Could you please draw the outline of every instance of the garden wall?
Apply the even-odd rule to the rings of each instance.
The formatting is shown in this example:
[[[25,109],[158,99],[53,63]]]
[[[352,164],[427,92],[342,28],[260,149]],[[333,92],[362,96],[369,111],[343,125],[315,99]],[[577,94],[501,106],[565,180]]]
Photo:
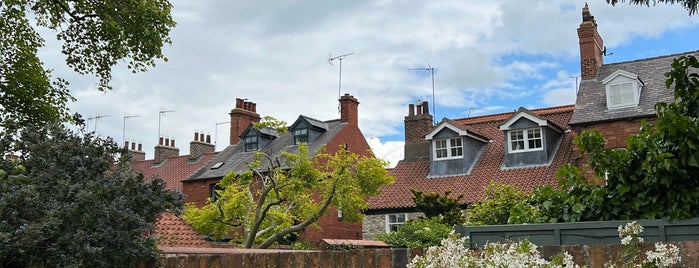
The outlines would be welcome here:
[[[365,268],[405,267],[415,255],[423,255],[423,249],[360,249],[340,251],[302,251],[280,250],[260,250],[213,248],[170,248],[162,247],[160,261],[163,267],[207,268],[212,267],[267,267],[271,268],[298,267]],[[563,250],[571,254],[577,264],[586,265],[593,268],[598,267],[603,267],[605,263],[611,260],[618,260],[622,250],[622,245],[545,246],[539,248],[543,256],[547,258]],[[679,247],[682,258],[682,263],[676,267],[699,267],[699,241],[674,242]],[[141,262],[137,267],[141,268],[157,267],[152,263]],[[650,242],[641,246],[643,252],[653,249],[653,246]]]

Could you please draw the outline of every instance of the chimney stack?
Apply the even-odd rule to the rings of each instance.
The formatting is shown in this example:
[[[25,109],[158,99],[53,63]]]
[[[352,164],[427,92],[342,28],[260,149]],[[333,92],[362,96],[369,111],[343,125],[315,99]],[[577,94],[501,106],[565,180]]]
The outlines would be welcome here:
[[[131,159],[132,162],[144,161],[146,153],[142,150],[142,144],[138,142],[138,148],[136,148],[137,143],[133,142],[125,141],[124,148],[128,149],[129,151],[129,155]],[[129,143],[130,145],[131,146],[129,149]]]
[[[605,50],[603,41],[597,30],[597,25],[596,21],[590,12],[587,2],[582,10],[582,22],[577,30],[579,39],[581,72],[581,78],[586,79],[595,78],[599,67],[603,64],[604,50]]]
[[[428,101],[418,101],[416,105],[412,104],[409,104],[408,109],[408,116],[404,117],[405,127],[405,131],[404,160],[411,161],[429,159],[429,142],[425,140],[425,136],[428,134],[432,127],[433,117],[429,112]]]
[[[190,142],[190,150],[189,161],[197,161],[202,156],[207,153],[215,151],[215,145],[210,143],[211,137],[207,134],[205,139],[204,133],[200,133],[194,132],[194,140]]]
[[[344,123],[348,123],[350,125],[358,126],[358,107],[359,103],[357,99],[353,96],[349,94],[345,94],[339,99],[341,110],[341,114],[340,121]]]
[[[256,103],[245,101],[245,99],[237,98],[235,108],[231,110],[229,114],[231,122],[230,125],[230,144],[237,144],[240,140],[240,136],[247,127],[252,123],[256,123],[260,121],[260,115],[256,111]]]
[[[179,156],[179,149],[175,147],[175,140],[167,138],[159,137],[159,144],[154,147],[154,164],[159,164],[163,162],[168,158]]]

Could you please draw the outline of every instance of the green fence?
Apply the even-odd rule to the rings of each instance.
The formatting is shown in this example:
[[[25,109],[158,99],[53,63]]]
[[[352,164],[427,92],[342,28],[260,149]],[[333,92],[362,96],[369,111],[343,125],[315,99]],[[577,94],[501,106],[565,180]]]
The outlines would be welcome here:
[[[624,225],[632,221],[598,221],[594,222],[562,223],[542,224],[493,225],[485,226],[457,226],[456,231],[462,236],[466,236],[470,238],[472,248],[481,247],[488,242],[504,242],[508,240],[518,241],[526,238],[530,241],[540,246],[583,245],[596,245],[619,244],[620,240],[617,229],[620,225]],[[699,241],[699,217],[694,219],[671,222],[664,220],[637,220],[645,229],[641,235],[646,242]]]

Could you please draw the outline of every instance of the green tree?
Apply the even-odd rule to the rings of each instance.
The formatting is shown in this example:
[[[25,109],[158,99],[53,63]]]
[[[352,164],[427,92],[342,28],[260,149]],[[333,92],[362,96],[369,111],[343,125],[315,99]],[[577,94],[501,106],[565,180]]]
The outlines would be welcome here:
[[[674,4],[676,3],[681,5],[688,10],[690,16],[696,14],[699,6],[699,0],[652,0],[653,5],[658,4],[656,3]],[[630,4],[650,6],[651,0],[629,0]],[[615,5],[620,2],[625,2],[625,0],[606,0],[608,4]]]
[[[52,79],[50,70],[44,68],[37,51],[46,44],[34,27],[46,28],[56,33],[56,38],[63,42],[61,51],[66,57],[66,64],[80,74],[95,74],[99,79],[98,90],[110,90],[111,70],[118,62],[125,61],[128,68],[135,72],[141,72],[154,65],[157,59],[166,60],[161,51],[162,45],[170,43],[169,33],[175,24],[170,13],[172,6],[168,0],[116,0],[94,1],[42,0],[3,0],[0,4],[0,73],[0,117],[5,137],[13,135],[20,126],[30,123],[48,122],[69,118],[67,111],[67,102],[74,100],[67,89],[68,82],[59,78]]]
[[[131,171],[125,153],[110,138],[104,139],[85,132],[75,133],[58,124],[40,127],[29,126],[23,129],[17,147],[22,156],[14,160],[0,160],[0,267],[116,267],[133,266],[137,260],[155,259],[158,255],[155,238],[146,235],[155,222],[158,214],[167,211],[177,212],[181,209],[182,199],[179,194],[167,190],[163,181],[158,179],[146,183],[142,176]],[[115,163],[115,159],[120,156],[119,161]]]
[[[674,89],[675,103],[656,103],[657,120],[651,125],[644,122],[638,134],[627,138],[627,148],[604,150],[604,139],[595,131],[581,133],[578,144],[582,152],[590,154],[589,165],[599,178],[607,178],[606,185],[599,185],[593,191],[595,198],[588,209],[592,210],[589,214],[596,214],[598,220],[639,219],[651,219],[658,218],[681,219],[699,216],[699,176],[699,74],[690,72],[699,68],[699,62],[694,56],[683,56],[673,60],[671,72],[666,73],[667,78],[666,87]],[[581,175],[569,173],[573,178]]]
[[[485,196],[481,202],[469,205],[468,210],[468,224],[473,225],[483,225],[510,224],[530,222],[536,222],[539,215],[538,211],[535,206],[530,205],[527,195],[520,189],[513,185],[501,184],[497,184],[492,180],[484,190]]]
[[[413,194],[413,200],[418,211],[423,213],[428,218],[438,218],[441,222],[450,226],[454,226],[462,224],[465,219],[463,215],[460,201],[463,197],[463,194],[455,197],[449,197],[452,191],[447,191],[442,195],[435,193],[428,193],[426,194],[420,191],[414,189],[410,189]]]
[[[249,170],[241,174],[229,173],[217,184],[224,190],[217,190],[218,198],[201,208],[188,203],[183,217],[202,233],[212,233],[219,236],[242,230],[243,241],[246,248],[267,248],[286,236],[297,233],[316,223],[321,216],[325,215],[330,205],[342,211],[343,221],[356,222],[362,219],[361,210],[368,207],[365,198],[379,193],[379,187],[393,182],[393,178],[388,176],[385,169],[386,162],[375,158],[357,155],[342,148],[332,155],[322,150],[311,156],[306,145],[300,144],[298,153],[284,153],[284,159],[273,159],[261,152],[257,152],[257,160],[249,164]]]

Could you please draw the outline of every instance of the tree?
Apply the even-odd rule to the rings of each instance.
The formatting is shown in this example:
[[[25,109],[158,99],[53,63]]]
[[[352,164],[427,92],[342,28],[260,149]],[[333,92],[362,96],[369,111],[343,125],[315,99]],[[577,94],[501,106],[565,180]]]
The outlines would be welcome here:
[[[463,194],[456,197],[449,197],[452,191],[447,191],[442,195],[435,193],[424,193],[411,188],[413,195],[413,200],[418,211],[423,213],[428,218],[438,218],[441,223],[451,226],[461,225],[465,220],[462,212],[460,200],[463,198]]]
[[[22,153],[17,160],[0,160],[0,267],[113,267],[134,266],[137,260],[155,259],[158,255],[155,238],[146,235],[155,222],[158,214],[165,211],[177,212],[181,209],[182,199],[179,194],[167,190],[162,180],[144,181],[143,176],[130,171],[125,149],[121,149],[109,138],[103,139],[84,132],[76,134],[57,123],[42,127],[30,126],[22,130],[17,149]],[[116,164],[114,159],[121,156]]]
[[[674,4],[676,3],[681,4],[684,8],[688,10],[690,16],[691,16],[697,13],[699,5],[699,0],[652,0],[653,5],[659,3]],[[630,4],[650,6],[651,0],[629,0]],[[626,2],[623,0],[606,0],[608,4],[615,5],[619,2]]]
[[[407,221],[398,228],[398,230],[388,233],[384,233],[376,235],[376,239],[385,242],[390,246],[394,248],[425,248],[439,245],[442,240],[448,237],[454,230],[453,226],[444,223],[437,217],[431,218],[419,218]]]
[[[170,43],[169,33],[175,24],[170,13],[172,6],[168,0],[117,0],[95,1],[41,0],[5,0],[0,3],[0,75],[0,121],[4,130],[3,136],[12,135],[20,126],[32,123],[48,122],[68,119],[67,102],[74,100],[67,89],[68,81],[51,78],[51,70],[45,69],[37,53],[39,48],[44,46],[44,40],[38,33],[34,25],[52,30],[63,43],[61,52],[66,55],[66,64],[80,74],[95,74],[99,79],[98,90],[110,90],[111,70],[118,62],[125,60],[128,68],[135,72],[141,72],[154,65],[156,59],[166,60],[161,51],[162,45]],[[33,25],[30,19],[35,19]]]
[[[297,153],[284,153],[284,159],[273,159],[262,152],[257,152],[257,160],[248,164],[249,170],[240,174],[229,173],[216,185],[224,190],[217,190],[217,199],[200,208],[188,203],[183,217],[202,233],[213,233],[218,237],[237,231],[242,231],[244,247],[267,248],[288,235],[295,234],[316,223],[326,212],[331,205],[342,211],[343,221],[356,222],[362,219],[361,209],[368,208],[365,197],[378,194],[381,186],[392,183],[393,178],[388,176],[385,169],[386,162],[372,157],[361,156],[350,152],[342,147],[334,154],[327,153],[324,149],[311,156],[306,145],[301,144]]]

